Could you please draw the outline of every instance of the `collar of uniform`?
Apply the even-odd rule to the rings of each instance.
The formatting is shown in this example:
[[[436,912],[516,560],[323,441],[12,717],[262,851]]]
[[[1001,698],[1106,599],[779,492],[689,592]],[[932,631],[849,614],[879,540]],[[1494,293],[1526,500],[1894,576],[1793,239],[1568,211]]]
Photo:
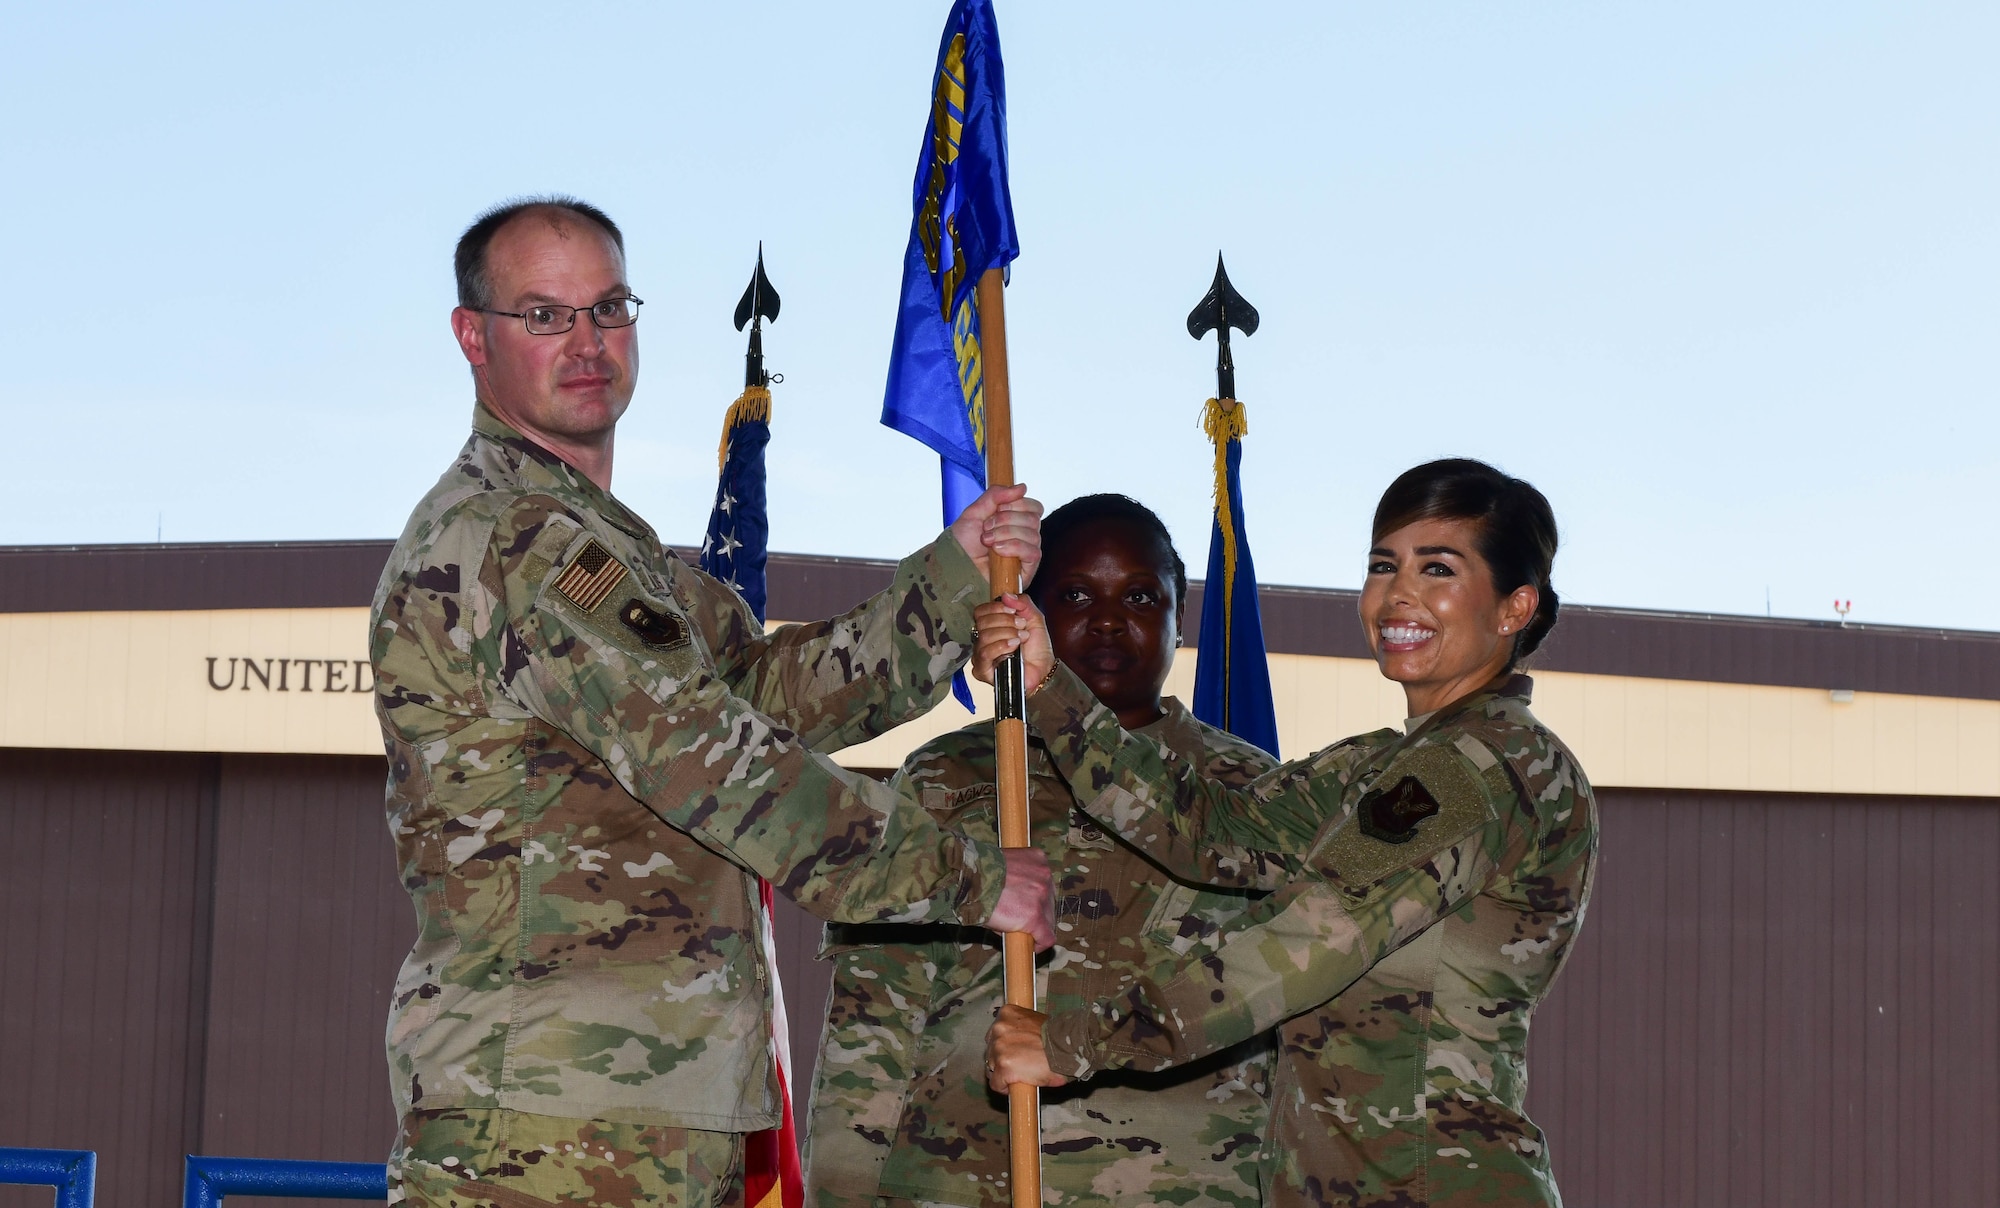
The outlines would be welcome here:
[[[1412,737],[1419,731],[1434,728],[1441,720],[1458,716],[1498,700],[1515,699],[1525,706],[1532,698],[1533,678],[1525,673],[1515,672],[1497,685],[1480,689],[1459,700],[1432,712],[1407,732]]]
[[[582,497],[583,502],[600,517],[636,539],[657,544],[657,538],[649,525],[570,464],[513,428],[480,403],[476,401],[472,427],[475,434],[502,447],[510,456],[509,461],[526,486],[553,486],[560,492]]]

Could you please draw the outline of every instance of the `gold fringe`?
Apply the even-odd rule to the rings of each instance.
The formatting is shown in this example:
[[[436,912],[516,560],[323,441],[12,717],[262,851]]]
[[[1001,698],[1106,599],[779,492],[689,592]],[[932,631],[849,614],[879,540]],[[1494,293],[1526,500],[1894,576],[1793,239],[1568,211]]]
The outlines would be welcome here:
[[[1214,476],[1213,489],[1215,512],[1223,544],[1223,591],[1225,629],[1223,677],[1226,686],[1229,671],[1227,661],[1233,648],[1233,594],[1238,544],[1236,519],[1231,508],[1227,480],[1227,444],[1248,434],[1247,409],[1239,400],[1210,398],[1204,407],[1200,426],[1214,446]]]
[[[1226,447],[1231,440],[1239,440],[1248,433],[1247,408],[1235,399],[1222,400],[1211,398],[1205,404],[1200,425],[1214,446],[1214,502],[1224,543],[1225,591],[1232,589],[1236,562],[1237,540],[1235,520],[1231,512],[1227,483]]]
[[[718,474],[725,465],[733,429],[741,423],[753,421],[769,422],[771,417],[771,395],[768,388],[759,386],[746,387],[743,394],[731,404],[725,414],[718,452]]]

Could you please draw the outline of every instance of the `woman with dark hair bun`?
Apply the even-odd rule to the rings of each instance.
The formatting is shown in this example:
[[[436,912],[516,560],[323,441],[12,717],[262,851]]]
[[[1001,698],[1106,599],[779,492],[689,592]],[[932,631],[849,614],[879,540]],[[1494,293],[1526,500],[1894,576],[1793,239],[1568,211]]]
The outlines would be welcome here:
[[[1290,883],[1167,969],[1094,1004],[1049,1015],[1003,1007],[988,1041],[988,1083],[1057,1086],[1113,1068],[1169,1068],[1279,1024],[1280,1048],[1261,1172],[1266,1205],[1560,1204],[1543,1135],[1524,1114],[1528,1025],[1579,932],[1598,846],[1594,796],[1574,757],[1528,710],[1532,681],[1516,669],[1556,624],[1558,600],[1549,578],[1558,536],[1549,502],[1533,487],[1474,460],[1444,460],[1413,468],[1388,487],[1376,512],[1359,612],[1381,672],[1406,690],[1406,725],[1345,740],[1236,789],[1205,778],[1191,763],[1129,738],[1051,656],[1040,618],[1026,601],[1010,596],[981,611],[977,670],[1016,646],[1025,651],[1031,724],[1087,811],[1178,875],[1216,880],[1272,860],[1285,863]]]

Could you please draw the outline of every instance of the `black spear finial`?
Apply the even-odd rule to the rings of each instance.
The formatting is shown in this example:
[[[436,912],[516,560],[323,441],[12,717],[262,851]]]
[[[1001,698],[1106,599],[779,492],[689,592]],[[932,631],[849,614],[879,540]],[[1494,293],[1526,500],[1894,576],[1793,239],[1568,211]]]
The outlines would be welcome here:
[[[1217,267],[1211,287],[1203,299],[1189,314],[1187,324],[1190,335],[1198,341],[1207,331],[1214,330],[1218,335],[1217,380],[1217,399],[1235,398],[1234,369],[1230,346],[1230,330],[1232,326],[1247,336],[1256,333],[1259,323],[1258,311],[1237,293],[1227,277],[1222,255],[1218,252]]]
[[[735,309],[734,326],[739,332],[749,323],[750,329],[746,359],[746,387],[763,387],[769,385],[770,375],[764,370],[761,337],[762,320],[776,321],[782,301],[765,274],[760,240],[756,264],[751,281]]]

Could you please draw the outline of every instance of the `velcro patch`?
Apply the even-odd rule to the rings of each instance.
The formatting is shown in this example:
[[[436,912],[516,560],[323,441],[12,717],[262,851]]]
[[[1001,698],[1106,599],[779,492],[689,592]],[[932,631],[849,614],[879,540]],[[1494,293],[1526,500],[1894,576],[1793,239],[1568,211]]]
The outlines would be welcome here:
[[[1462,751],[1446,743],[1426,743],[1395,758],[1375,783],[1386,786],[1369,791],[1357,804],[1354,816],[1330,835],[1316,863],[1345,890],[1358,890],[1402,870],[1421,866],[1434,856],[1475,833],[1498,816],[1487,782]]]
[[[1393,844],[1407,843],[1416,836],[1418,824],[1440,812],[1441,805],[1417,777],[1406,774],[1388,789],[1375,789],[1363,796],[1356,808],[1356,821],[1363,833],[1374,839]]]
[[[629,574],[626,567],[593,538],[579,550],[552,586],[567,599],[585,612],[593,611]]]
[[[676,615],[654,607],[634,596],[623,604],[620,611],[620,620],[648,647],[655,650],[663,650],[687,643],[689,636],[686,624]]]

